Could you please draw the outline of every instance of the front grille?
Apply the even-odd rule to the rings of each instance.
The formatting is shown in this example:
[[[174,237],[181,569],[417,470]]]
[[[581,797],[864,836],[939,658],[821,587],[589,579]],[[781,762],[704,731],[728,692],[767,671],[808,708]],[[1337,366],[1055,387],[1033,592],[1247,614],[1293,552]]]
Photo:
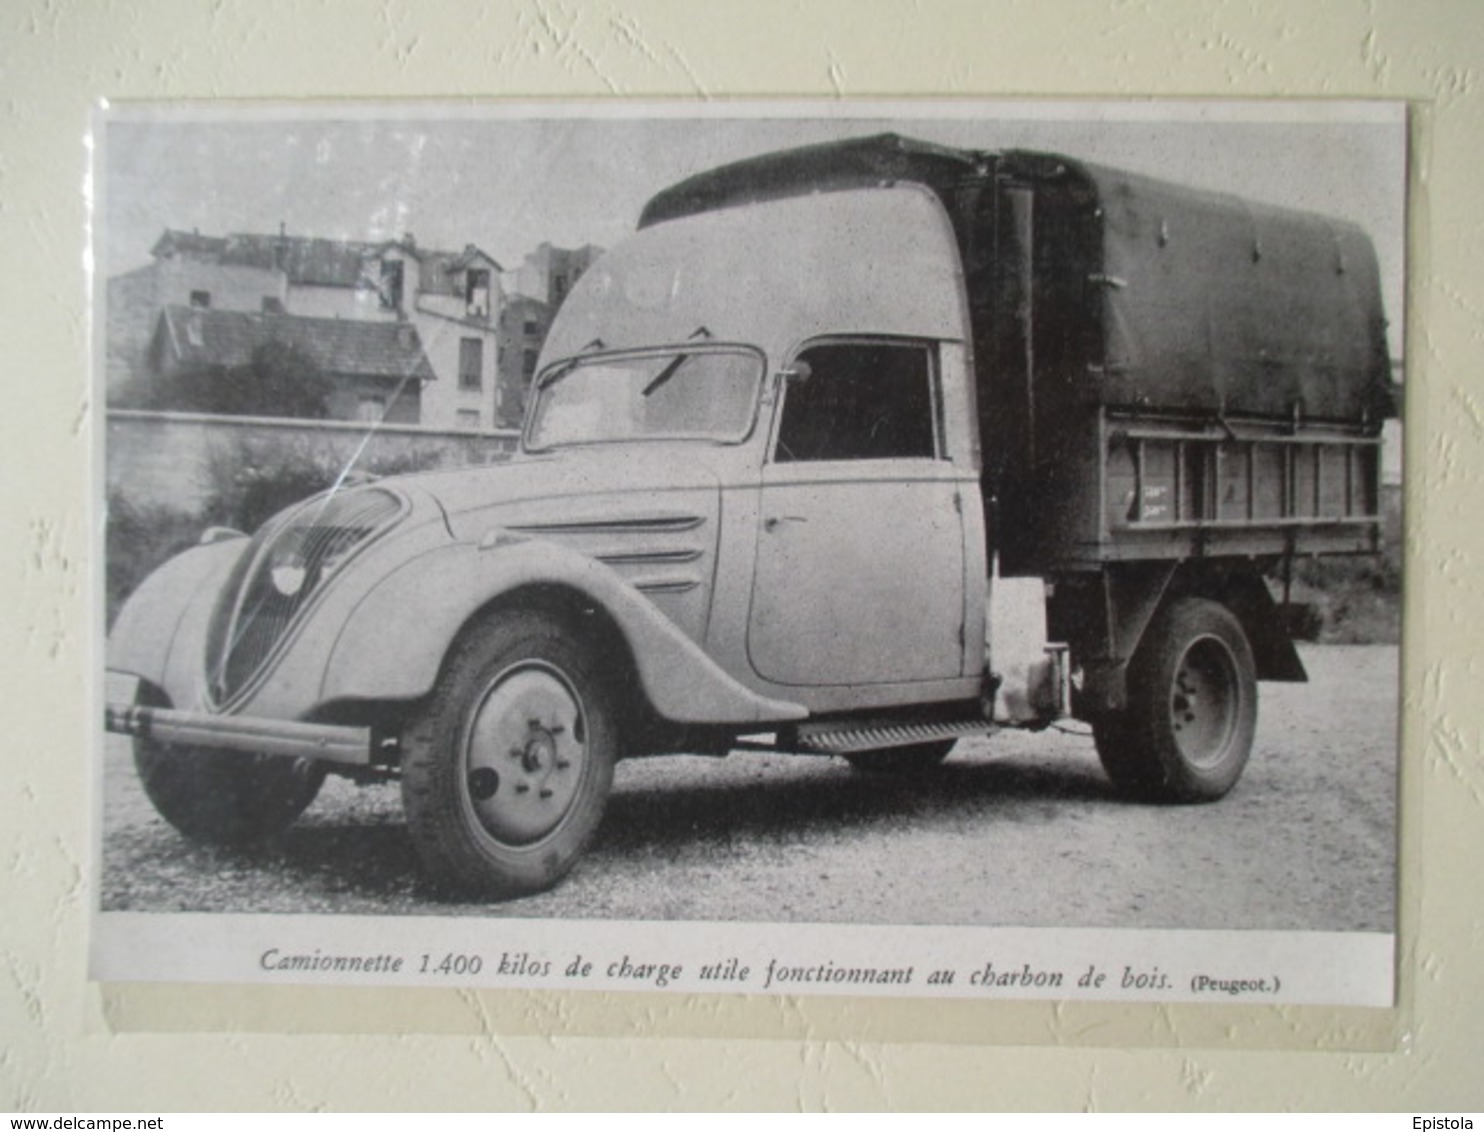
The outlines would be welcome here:
[[[244,689],[268,665],[299,613],[311,603],[326,580],[372,537],[392,524],[404,508],[400,497],[381,489],[367,488],[318,498],[268,524],[252,539],[218,600],[208,635],[207,651],[210,688],[216,703],[227,701]]]

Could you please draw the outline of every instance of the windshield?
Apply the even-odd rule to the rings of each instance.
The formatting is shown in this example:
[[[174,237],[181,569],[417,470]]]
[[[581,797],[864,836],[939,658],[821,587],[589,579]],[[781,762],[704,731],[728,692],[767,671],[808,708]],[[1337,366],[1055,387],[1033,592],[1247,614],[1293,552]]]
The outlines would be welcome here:
[[[654,439],[693,439],[735,443],[745,438],[751,427],[765,362],[760,352],[741,346],[676,347],[569,359],[545,370],[538,383],[537,397],[526,435],[527,448],[538,449],[567,445]]]

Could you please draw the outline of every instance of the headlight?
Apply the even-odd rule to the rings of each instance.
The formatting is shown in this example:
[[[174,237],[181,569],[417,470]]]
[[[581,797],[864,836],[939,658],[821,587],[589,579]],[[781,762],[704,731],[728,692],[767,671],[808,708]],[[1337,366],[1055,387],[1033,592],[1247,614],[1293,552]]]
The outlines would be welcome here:
[[[302,589],[305,578],[305,569],[301,566],[275,566],[270,573],[274,585],[280,594],[286,597],[295,597]]]
[[[304,529],[291,526],[271,542],[267,559],[267,574],[278,594],[287,598],[297,597],[303,589],[308,572],[304,548]]]

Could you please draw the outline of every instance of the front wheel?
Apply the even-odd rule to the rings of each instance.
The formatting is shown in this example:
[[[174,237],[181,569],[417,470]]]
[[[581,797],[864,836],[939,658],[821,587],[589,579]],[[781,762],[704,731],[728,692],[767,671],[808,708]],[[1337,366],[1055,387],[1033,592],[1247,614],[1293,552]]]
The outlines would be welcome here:
[[[313,801],[325,779],[324,765],[305,759],[193,748],[137,738],[134,742],[135,765],[142,786],[158,812],[181,833],[194,841],[223,846],[242,846],[268,837],[291,825]]]
[[[1219,800],[1236,784],[1248,760],[1255,732],[1257,700],[1255,666],[1250,645],[1237,618],[1224,606],[1206,599],[1180,598],[1165,606],[1151,623],[1129,666],[1127,709],[1093,720],[1099,758],[1115,783],[1131,793],[1157,801],[1192,802]]]
[[[432,697],[404,732],[403,799],[413,843],[435,881],[465,895],[502,898],[538,892],[558,882],[572,867],[598,828],[611,786],[617,747],[615,713],[597,659],[559,619],[542,613],[516,611],[498,614],[470,628],[452,648]]]

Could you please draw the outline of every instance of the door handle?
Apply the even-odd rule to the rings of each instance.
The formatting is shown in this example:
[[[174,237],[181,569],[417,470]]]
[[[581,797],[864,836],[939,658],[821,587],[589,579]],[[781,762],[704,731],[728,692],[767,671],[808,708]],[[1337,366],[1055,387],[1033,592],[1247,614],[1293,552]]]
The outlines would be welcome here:
[[[806,523],[808,518],[801,516],[789,515],[768,517],[764,523],[764,529],[770,532],[775,530],[782,524],[787,522],[800,523]]]

